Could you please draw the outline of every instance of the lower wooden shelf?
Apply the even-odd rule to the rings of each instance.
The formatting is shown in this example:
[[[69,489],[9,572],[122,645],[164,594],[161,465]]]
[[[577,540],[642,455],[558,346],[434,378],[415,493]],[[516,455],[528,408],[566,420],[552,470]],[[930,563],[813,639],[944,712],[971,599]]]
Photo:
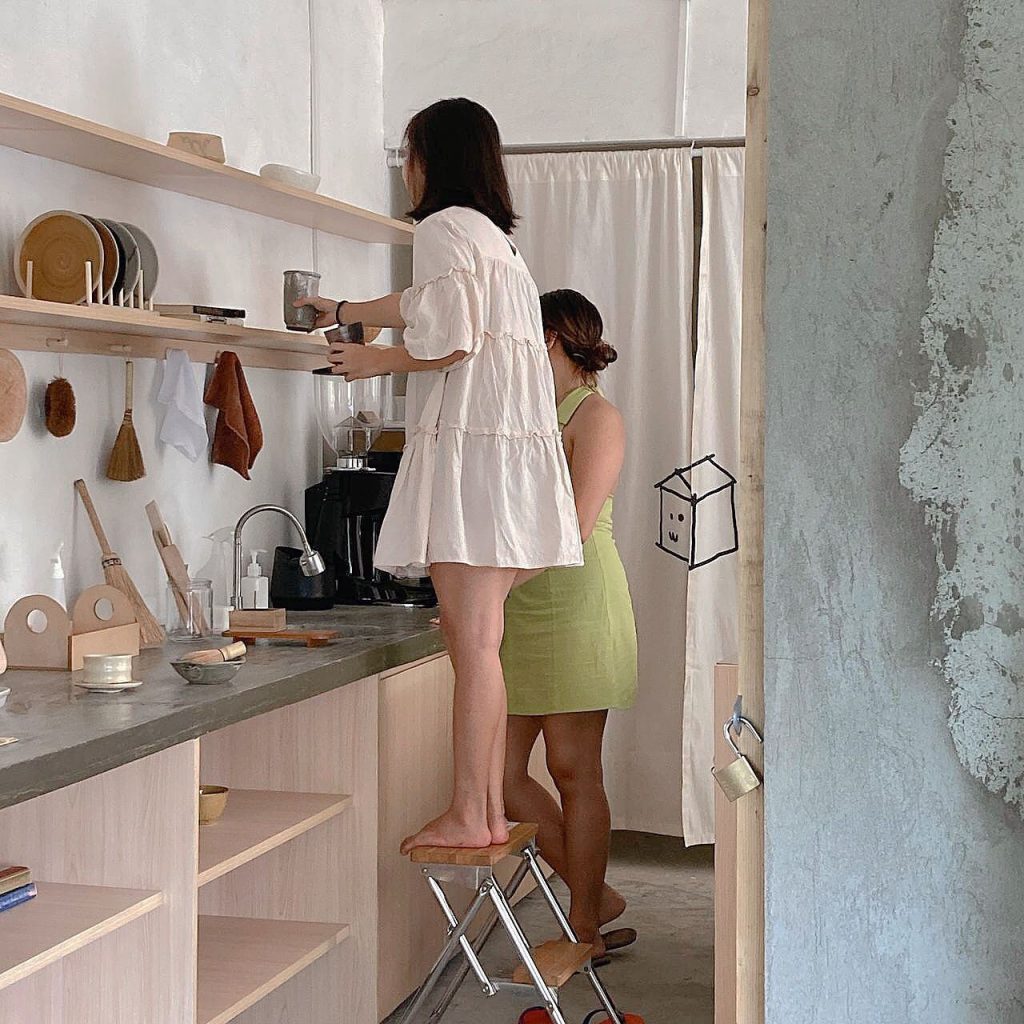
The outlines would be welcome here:
[[[202,886],[333,818],[352,804],[352,797],[345,795],[248,790],[232,790],[223,817],[214,823],[200,827],[198,885]]]
[[[20,981],[39,970],[159,907],[165,902],[162,892],[100,886],[38,882],[38,895],[30,901],[0,914],[0,989]]]
[[[198,967],[197,1024],[226,1024],[299,973],[348,937],[351,928],[344,924],[257,919],[200,915],[198,922]]]

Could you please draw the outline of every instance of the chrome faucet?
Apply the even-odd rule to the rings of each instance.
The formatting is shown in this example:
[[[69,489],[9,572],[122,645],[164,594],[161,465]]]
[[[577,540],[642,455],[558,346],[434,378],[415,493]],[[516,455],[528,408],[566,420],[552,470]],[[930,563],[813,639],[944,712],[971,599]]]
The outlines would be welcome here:
[[[232,609],[241,610],[242,553],[241,532],[246,522],[257,513],[265,511],[279,512],[292,522],[300,536],[303,552],[299,559],[300,568],[305,576],[310,577],[319,575],[325,571],[325,563],[320,553],[311,547],[302,525],[293,513],[283,507],[271,504],[261,504],[248,509],[239,519],[234,529],[233,584]]]

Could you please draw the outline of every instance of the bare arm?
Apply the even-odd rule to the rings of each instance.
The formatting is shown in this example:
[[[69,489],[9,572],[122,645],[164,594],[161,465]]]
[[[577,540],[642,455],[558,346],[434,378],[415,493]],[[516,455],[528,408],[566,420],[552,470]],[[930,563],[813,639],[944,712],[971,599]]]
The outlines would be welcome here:
[[[344,376],[348,381],[403,372],[418,372],[444,369],[464,359],[467,353],[460,350],[439,360],[419,360],[412,357],[404,346],[370,345],[339,343],[332,343],[328,357],[333,366],[332,373]]]
[[[361,322],[368,327],[383,328],[404,328],[406,325],[400,313],[401,292],[396,292],[365,302],[345,302],[341,309],[342,323]],[[338,307],[338,300],[327,297],[303,296],[292,303],[296,306],[311,305],[317,309],[318,315],[315,324],[317,328],[331,327],[337,323]]]
[[[570,472],[582,539],[585,543],[592,534],[602,507],[617,485],[625,455],[625,430],[621,415],[615,407],[599,396],[586,399],[570,423]]]

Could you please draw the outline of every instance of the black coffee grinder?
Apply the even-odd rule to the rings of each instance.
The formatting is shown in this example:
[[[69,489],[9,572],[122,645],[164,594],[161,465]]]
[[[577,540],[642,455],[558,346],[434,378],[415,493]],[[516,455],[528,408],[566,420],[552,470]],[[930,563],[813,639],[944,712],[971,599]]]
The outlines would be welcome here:
[[[387,378],[378,377],[349,383],[326,367],[313,371],[317,420],[326,443],[336,455],[336,465],[327,468],[322,481],[305,491],[305,515],[307,535],[334,571],[337,604],[386,604],[431,606],[437,602],[429,579],[398,578],[373,568],[373,554],[396,477],[400,452],[374,452],[374,446],[382,431],[387,393]]]

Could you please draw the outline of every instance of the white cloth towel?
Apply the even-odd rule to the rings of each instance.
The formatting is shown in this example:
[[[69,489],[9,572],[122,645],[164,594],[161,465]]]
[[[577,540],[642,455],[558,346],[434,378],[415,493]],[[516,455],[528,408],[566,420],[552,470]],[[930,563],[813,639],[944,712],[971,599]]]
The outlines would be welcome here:
[[[161,441],[172,446],[194,463],[206,450],[209,442],[201,391],[190,359],[186,351],[170,349],[166,352],[163,377],[158,399],[167,409],[159,435]]]

